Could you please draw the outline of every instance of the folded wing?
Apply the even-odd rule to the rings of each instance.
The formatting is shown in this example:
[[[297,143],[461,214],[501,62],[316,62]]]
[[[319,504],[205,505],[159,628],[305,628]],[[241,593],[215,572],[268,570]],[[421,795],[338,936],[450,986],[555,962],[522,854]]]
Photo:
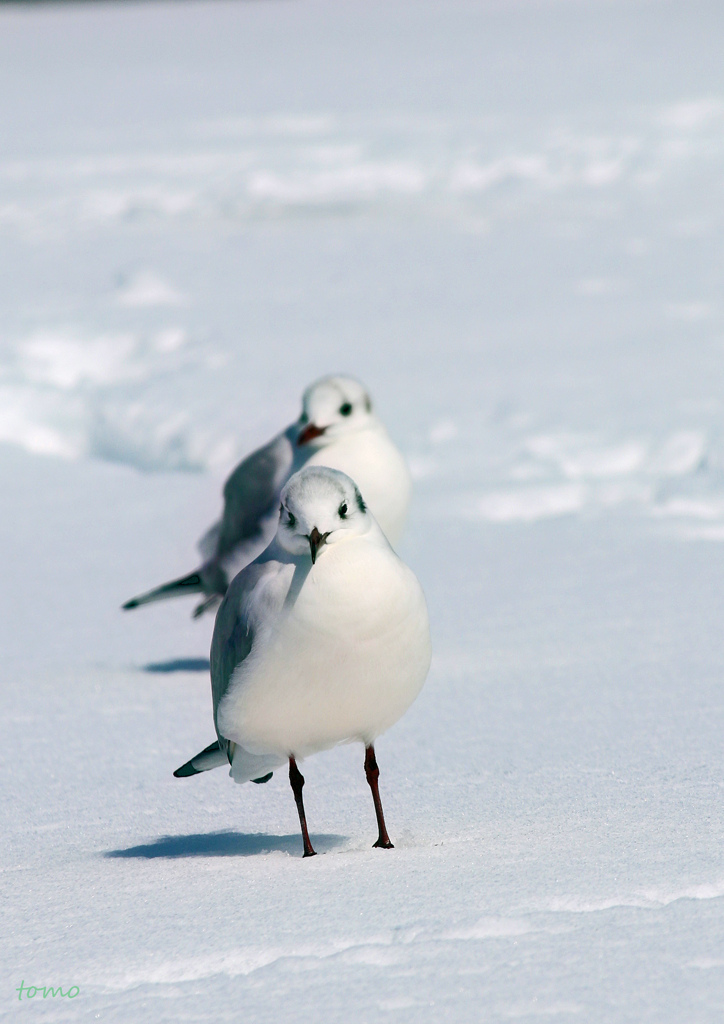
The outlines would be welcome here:
[[[225,733],[223,726],[223,702],[244,685],[245,663],[257,645],[263,645],[273,633],[276,621],[283,609],[295,572],[294,562],[271,558],[263,562],[254,562],[239,573],[231,583],[217,616],[211,647],[210,660],[214,718],[220,749],[224,751],[232,765],[232,776],[240,782],[256,778],[279,764],[278,758],[270,759],[250,754]]]
[[[206,561],[214,562],[224,569],[229,580],[264,549],[272,538],[276,527],[280,491],[290,472],[293,460],[292,445],[288,431],[279,435],[268,444],[249,455],[232,473],[226,482],[223,493],[224,507],[221,520],[209,529],[199,543],[199,548]]]

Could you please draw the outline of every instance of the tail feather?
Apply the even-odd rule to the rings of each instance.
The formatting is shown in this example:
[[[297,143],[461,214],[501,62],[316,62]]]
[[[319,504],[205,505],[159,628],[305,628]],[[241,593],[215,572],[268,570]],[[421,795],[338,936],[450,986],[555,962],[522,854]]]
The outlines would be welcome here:
[[[226,752],[222,750],[218,740],[217,740],[172,773],[178,778],[187,777],[204,772],[228,763],[228,758]]]
[[[200,573],[196,571],[186,576],[170,582],[131,599],[122,605],[123,610],[129,610],[145,604],[186,594],[203,593],[204,589]]]

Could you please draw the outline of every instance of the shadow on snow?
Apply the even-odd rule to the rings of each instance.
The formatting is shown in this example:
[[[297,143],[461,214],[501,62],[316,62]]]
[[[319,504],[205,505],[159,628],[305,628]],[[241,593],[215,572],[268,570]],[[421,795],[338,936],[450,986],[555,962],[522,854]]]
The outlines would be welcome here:
[[[142,666],[143,672],[156,673],[195,672],[206,672],[210,670],[210,661],[206,658],[182,658],[163,662],[151,663]]]
[[[160,837],[152,842],[128,848],[108,851],[102,855],[107,858],[140,858],[144,859],[204,856],[251,856],[272,852],[279,852],[302,856],[302,840],[300,834],[279,836],[260,834],[244,834],[231,831],[221,832]],[[326,852],[345,843],[347,837],[331,834],[315,834],[310,837],[318,853]]]

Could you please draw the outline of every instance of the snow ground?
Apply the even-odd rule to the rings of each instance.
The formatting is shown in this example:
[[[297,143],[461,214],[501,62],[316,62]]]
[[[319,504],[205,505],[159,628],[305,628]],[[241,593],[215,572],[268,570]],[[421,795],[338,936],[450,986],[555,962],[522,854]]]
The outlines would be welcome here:
[[[724,565],[724,309],[721,290],[724,201],[724,12],[718,3],[489,2],[270,2],[6,5],[0,10],[0,420],[2,566],[4,836],[2,1014],[60,1021],[405,1021],[720,1022],[724,1005],[724,893],[720,594]],[[426,586],[436,651],[429,683],[414,708],[377,746],[394,853],[369,849],[375,825],[357,748],[343,748],[305,762],[307,813],[320,858],[302,863],[293,800],[282,774],[264,787],[235,787],[222,771],[180,783],[170,771],[213,738],[205,660],[212,622],[191,623],[184,601],[121,616],[122,599],[192,567],[194,542],[217,512],[219,483],[236,458],[296,414],[300,389],[315,376],[342,368],[366,380],[418,480],[413,518],[402,552]],[[80,986],[78,999],[15,1006],[18,983]]]

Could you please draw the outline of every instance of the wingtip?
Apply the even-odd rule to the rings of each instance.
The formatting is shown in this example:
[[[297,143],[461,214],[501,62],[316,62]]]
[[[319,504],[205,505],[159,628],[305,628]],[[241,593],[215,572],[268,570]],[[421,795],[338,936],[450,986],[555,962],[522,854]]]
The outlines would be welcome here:
[[[134,598],[126,602],[121,606],[121,610],[129,610],[137,607],[139,603],[137,599]]]
[[[173,772],[174,777],[179,778],[189,777],[201,773],[195,768],[194,768],[191,762],[187,762]]]

